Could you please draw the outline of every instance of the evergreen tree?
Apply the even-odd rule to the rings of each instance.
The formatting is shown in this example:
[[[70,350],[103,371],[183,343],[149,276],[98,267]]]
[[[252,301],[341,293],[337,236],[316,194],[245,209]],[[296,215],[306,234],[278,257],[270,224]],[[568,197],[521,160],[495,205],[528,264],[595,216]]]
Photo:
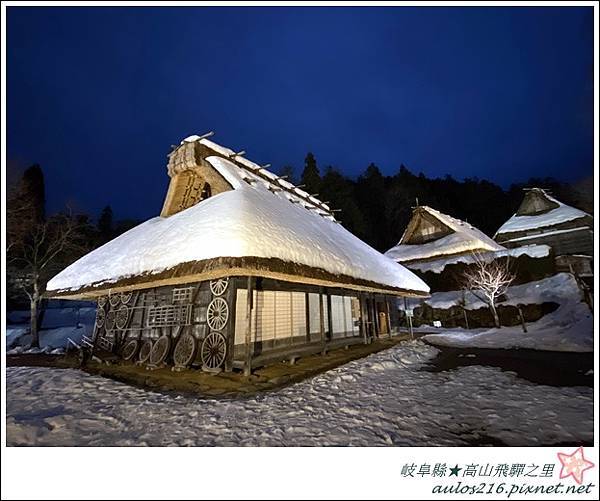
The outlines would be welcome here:
[[[375,164],[371,163],[363,174],[358,178],[356,186],[357,200],[367,224],[369,234],[368,238],[372,246],[381,251],[387,250],[389,221],[386,218],[386,204],[387,194],[386,181],[379,169]]]
[[[108,204],[102,211],[98,220],[97,226],[99,234],[100,242],[103,243],[107,242],[113,237],[114,231],[113,212],[111,207]]]
[[[30,210],[31,223],[38,223],[43,221],[45,217],[45,185],[43,172],[39,164],[34,164],[25,170],[23,174],[21,188],[21,196],[27,200]]]
[[[312,194],[319,193],[322,183],[318,166],[315,157],[310,151],[306,156],[305,163],[301,178],[301,184],[303,184],[305,190]]]
[[[341,222],[345,228],[360,238],[365,239],[368,235],[366,222],[362,213],[358,206],[355,191],[355,183],[343,175],[332,167],[328,167],[322,179],[321,200],[328,202],[331,208],[341,210],[333,215]]]

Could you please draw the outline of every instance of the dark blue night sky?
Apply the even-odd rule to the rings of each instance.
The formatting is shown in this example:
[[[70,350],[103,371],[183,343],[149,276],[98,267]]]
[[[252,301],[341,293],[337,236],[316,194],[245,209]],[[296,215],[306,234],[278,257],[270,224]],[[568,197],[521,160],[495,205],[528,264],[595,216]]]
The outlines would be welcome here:
[[[552,176],[568,181],[591,175],[593,166],[593,8],[35,8],[9,7],[7,22],[8,160],[21,165],[41,163],[46,176],[49,210],[58,210],[67,202],[96,216],[103,206],[111,203],[116,217],[148,218],[159,213],[167,186],[166,157],[170,146],[189,134],[216,130],[215,141],[235,149],[245,149],[250,159],[278,167],[291,163],[299,175],[307,150],[315,153],[320,166],[331,165],[354,177],[374,161],[386,175],[395,173],[401,163],[425,175],[486,178],[505,185],[534,176]]]

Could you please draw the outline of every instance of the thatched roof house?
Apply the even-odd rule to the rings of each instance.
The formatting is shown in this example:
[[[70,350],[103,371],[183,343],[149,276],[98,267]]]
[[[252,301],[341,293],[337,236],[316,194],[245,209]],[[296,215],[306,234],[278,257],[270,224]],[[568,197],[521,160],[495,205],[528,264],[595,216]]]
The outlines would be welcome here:
[[[530,245],[512,249],[507,248],[490,238],[481,231],[468,223],[440,212],[428,206],[417,206],[413,211],[412,217],[398,244],[384,254],[415,272],[428,283],[433,291],[452,290],[460,287],[457,280],[463,270],[475,262],[475,254],[485,260],[508,258],[520,264],[516,268],[521,281],[542,278],[554,269],[549,247],[542,245]]]
[[[543,189],[537,188],[532,188],[527,190],[524,198],[516,213],[498,229],[494,237],[496,241],[507,247],[513,247],[530,243],[543,243],[553,247],[557,255],[584,253],[591,255],[593,251],[593,217],[585,212],[560,202]]]
[[[471,225],[427,206],[417,206],[413,211],[413,215],[398,244],[384,254],[400,263],[409,263],[427,261],[478,252],[486,252],[504,250],[503,246],[499,244]]]
[[[157,338],[167,336],[175,344],[182,332],[187,331],[203,346],[207,335],[216,330],[227,348],[226,365],[235,365],[248,342],[244,335],[250,328],[252,340],[262,353],[280,346],[290,347],[291,339],[299,346],[330,341],[336,337],[365,339],[379,332],[365,332],[384,312],[386,325],[378,330],[391,331],[388,297],[394,296],[427,296],[429,289],[425,283],[408,270],[388,259],[350,233],[337,221],[328,205],[232,150],[219,146],[205,137],[189,136],[169,155],[168,172],[171,180],[161,215],[143,223],[83,257],[48,282],[48,295],[73,299],[97,298],[103,310],[107,302],[115,307],[103,312],[97,332],[100,337],[109,337],[114,345],[123,345],[124,339],[152,344]],[[121,315],[121,325],[105,327],[113,310],[121,304],[133,310]],[[220,312],[227,311],[224,322],[211,322],[211,306],[218,299]],[[252,312],[252,324],[245,325],[246,307]],[[226,300],[214,291],[228,290]],[[170,329],[169,333],[155,332],[158,327]],[[189,309],[181,310],[181,296]],[[230,309],[236,320],[228,322]],[[139,319],[132,314],[139,308]]]

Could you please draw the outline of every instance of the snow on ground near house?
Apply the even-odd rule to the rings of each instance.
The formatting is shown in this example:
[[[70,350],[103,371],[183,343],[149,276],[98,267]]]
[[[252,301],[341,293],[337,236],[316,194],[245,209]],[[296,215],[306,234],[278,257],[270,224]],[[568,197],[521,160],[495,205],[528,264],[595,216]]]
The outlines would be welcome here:
[[[589,308],[582,300],[582,295],[572,275],[565,273],[561,273],[552,277],[510,288],[507,294],[508,300],[500,304],[539,304],[545,302],[555,302],[560,304],[558,309],[535,322],[527,324],[527,334],[520,326],[469,330],[458,328],[440,330],[440,333],[425,335],[423,339],[438,346],[470,348],[515,349],[513,348],[559,351],[582,352],[593,352],[593,317]],[[455,304],[460,293],[455,292],[454,299],[449,299],[451,293],[442,293],[446,298],[433,297],[426,302],[432,301],[436,308],[442,307],[447,308]],[[467,303],[467,309],[485,306],[479,301],[479,306],[475,303]]]
[[[549,255],[551,248],[546,245],[529,245],[520,247],[493,252],[477,254],[477,258],[486,261],[507,256],[517,258],[522,255],[526,255],[533,258],[543,258]],[[409,269],[424,272],[442,273],[446,266],[459,263],[468,264],[475,263],[476,257],[471,254],[464,254],[462,255],[422,262],[408,263],[404,265]]]
[[[431,258],[437,256],[460,253],[475,250],[484,250],[493,251],[504,250],[505,248],[471,225],[465,222],[426,206],[421,207],[455,232],[425,244],[401,244],[402,240],[394,247],[385,252],[386,256],[399,262]]]
[[[220,157],[208,157],[208,161],[231,183],[234,189],[211,197],[185,210],[166,218],[158,217],[148,220],[81,258],[53,278],[46,287],[50,291],[73,290],[92,284],[113,283],[119,279],[147,273],[152,274],[169,269],[181,263],[224,257],[247,257],[274,258],[325,270],[336,275],[344,275],[388,286],[425,292],[429,291],[427,285],[410,271],[387,258],[357,238],[330,217],[318,214],[314,206],[309,207],[293,194],[284,191],[270,192],[266,181]],[[249,184],[242,179],[251,178],[255,180]]]
[[[573,275],[566,273],[560,273],[553,276],[520,285],[509,287],[505,295],[506,299],[498,304],[505,305],[516,305],[539,304],[546,302],[554,302],[560,304],[572,304],[583,300],[582,293]],[[432,293],[430,298],[421,301],[434,309],[448,309],[459,304],[464,298],[466,310],[472,310],[486,307],[488,306],[469,291],[447,291]],[[416,300],[412,301],[417,305]]]
[[[533,384],[519,378],[513,373],[490,367],[471,366],[438,373],[419,370],[438,352],[435,348],[413,341],[350,363],[290,387],[248,398],[220,400],[155,393],[78,371],[41,368],[7,368],[7,410],[6,433],[8,445],[114,446],[125,445],[260,446],[316,446],[335,445],[378,446],[467,445],[500,441],[508,445],[521,446],[591,442],[593,438],[593,389],[585,387],[552,387]]]
[[[537,228],[551,226],[570,221],[587,216],[588,214],[576,208],[566,205],[547,194],[545,194],[546,197],[560,206],[543,214],[528,216],[529,215],[520,216],[514,215],[498,229],[496,236],[501,234],[520,231]]]
[[[49,307],[43,312],[40,333],[40,347],[43,352],[66,348],[68,338],[79,344],[83,335],[91,337],[95,321],[96,307],[80,301],[75,307],[60,306],[56,307]],[[19,310],[8,313],[7,318],[11,321],[17,320],[21,322],[17,324],[8,324],[6,330],[6,346],[9,354],[23,353],[31,343],[29,320],[29,312]]]
[[[19,345],[21,344],[20,340],[29,333],[29,326],[25,325],[21,325],[15,326],[8,325],[6,328],[6,345],[7,349],[13,346]]]
[[[47,352],[58,350],[62,353],[67,346],[68,338],[80,345],[83,335],[91,337],[93,333],[93,325],[83,324],[79,327],[73,326],[42,330],[39,332],[40,336],[40,350],[28,350],[32,339],[28,329],[20,326],[15,328],[11,326],[7,327],[7,337],[6,342],[7,350],[7,354],[32,353],[40,351]]]

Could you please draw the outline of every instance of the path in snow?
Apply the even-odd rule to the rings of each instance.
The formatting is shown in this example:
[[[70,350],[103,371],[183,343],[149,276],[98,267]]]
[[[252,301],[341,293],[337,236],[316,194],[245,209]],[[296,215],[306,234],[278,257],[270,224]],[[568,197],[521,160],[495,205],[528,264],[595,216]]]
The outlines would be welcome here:
[[[555,387],[536,385],[518,378],[512,373],[489,367],[472,366],[439,373],[420,371],[421,367],[438,352],[416,340],[353,362],[288,388],[245,399],[219,400],[155,393],[75,370],[39,368],[7,368],[7,445],[37,445],[92,446],[109,445],[280,446],[341,445],[371,446],[382,445],[472,445],[484,443],[514,445],[545,445],[569,442],[593,442],[593,389],[585,387]]]

